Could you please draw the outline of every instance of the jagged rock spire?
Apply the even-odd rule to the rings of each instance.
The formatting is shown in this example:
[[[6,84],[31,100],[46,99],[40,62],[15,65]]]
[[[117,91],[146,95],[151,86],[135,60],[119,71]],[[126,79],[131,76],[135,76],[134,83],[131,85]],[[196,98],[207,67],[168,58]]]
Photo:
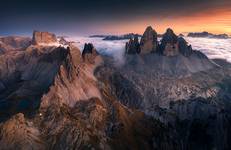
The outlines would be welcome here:
[[[98,53],[94,47],[92,43],[85,43],[84,48],[82,52],[82,57],[84,62],[94,63],[94,60],[95,56],[99,55],[98,54]]]
[[[141,53],[146,54],[144,53],[149,53],[153,51],[156,51],[157,47],[157,32],[154,30],[153,29],[151,26],[148,26],[143,34],[143,35],[140,42],[141,52]]]
[[[178,41],[177,43],[178,39],[178,36],[174,33],[172,29],[168,28],[164,34],[162,40],[161,39],[160,49],[161,53],[166,56],[174,56],[179,54]]]
[[[129,42],[126,43],[126,53],[129,54],[135,54],[140,53],[140,46],[138,36],[135,36],[133,40],[132,37],[129,41]]]
[[[140,54],[138,53],[144,54],[153,53],[151,52],[159,53],[166,56],[175,56],[179,54],[181,54],[187,57],[191,55],[192,51],[192,49],[191,45],[188,45],[188,44],[183,37],[178,37],[171,28],[168,28],[164,34],[159,44],[157,40],[157,32],[150,26],[148,26],[145,31],[139,43],[139,40],[137,36],[134,37],[134,40],[132,37],[126,44],[126,54]]]
[[[183,37],[179,37],[178,40],[178,42],[179,52],[183,55],[187,57],[191,55],[192,51],[192,49],[191,45],[188,45],[188,44]]]

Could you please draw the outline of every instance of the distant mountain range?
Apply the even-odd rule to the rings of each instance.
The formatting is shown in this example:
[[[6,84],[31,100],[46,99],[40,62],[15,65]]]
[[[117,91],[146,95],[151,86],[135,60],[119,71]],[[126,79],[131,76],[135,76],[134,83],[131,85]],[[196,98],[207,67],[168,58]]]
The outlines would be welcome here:
[[[191,37],[196,37],[207,38],[211,38],[226,39],[231,37],[227,34],[213,34],[205,31],[203,32],[192,32],[188,33],[188,35],[186,36]]]
[[[125,40],[133,38],[136,36],[138,37],[142,37],[142,35],[133,33],[127,33],[129,34],[117,35],[92,35],[88,37],[93,38],[104,38],[102,39],[106,41],[121,40]],[[227,34],[215,34],[204,31],[205,32],[191,32],[187,33],[187,37],[191,37],[206,38],[212,38],[223,39],[227,39],[231,37]],[[164,35],[162,34],[159,34],[156,36],[160,38]],[[180,33],[182,34],[179,34],[179,36],[184,37],[184,34]]]
[[[129,34],[119,35],[93,35],[89,37],[93,38],[96,37],[103,38],[103,40],[111,40],[109,41],[116,40],[124,40],[128,39],[133,38],[136,36],[141,37],[142,35],[131,33],[127,33]]]

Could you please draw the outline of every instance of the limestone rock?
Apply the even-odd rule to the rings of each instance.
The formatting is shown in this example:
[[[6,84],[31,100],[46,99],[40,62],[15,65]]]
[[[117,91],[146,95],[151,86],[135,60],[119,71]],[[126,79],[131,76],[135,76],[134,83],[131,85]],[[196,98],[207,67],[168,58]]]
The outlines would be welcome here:
[[[98,54],[98,53],[94,47],[92,43],[85,43],[84,48],[82,52],[82,57],[84,62],[88,62],[93,64],[94,63],[94,59]]]
[[[179,37],[178,40],[178,44],[179,52],[183,55],[187,57],[191,55],[193,51],[191,45],[188,45],[187,43],[183,37]]]
[[[135,54],[140,53],[140,46],[138,36],[135,36],[133,40],[132,38],[129,40],[130,41],[126,43],[126,48],[125,46],[126,52],[124,53],[129,54]]]
[[[40,134],[39,130],[34,126],[32,122],[27,121],[22,113],[18,113],[20,114],[17,114],[3,124],[0,124],[0,142],[1,146],[0,149],[9,150],[17,149],[19,150],[23,150],[28,149],[26,150],[32,149],[36,150],[45,149],[45,147]]]
[[[22,50],[29,46],[31,43],[31,38],[27,37],[13,36],[8,36],[6,37],[1,37],[0,40],[0,53],[4,53],[5,52],[15,50],[13,51],[18,50]]]
[[[32,44],[36,45],[41,44],[43,44],[56,43],[57,41],[56,35],[52,33],[46,32],[34,31],[33,34]]]
[[[141,52],[143,54],[149,53],[153,51],[156,51],[157,47],[157,32],[154,30],[153,30],[151,26],[148,26],[145,31],[142,37],[140,42]]]
[[[174,56],[179,54],[179,49],[177,41],[178,39],[177,35],[174,33],[172,29],[168,28],[166,32],[163,36],[163,38],[162,38],[160,47],[162,52],[165,56]]]

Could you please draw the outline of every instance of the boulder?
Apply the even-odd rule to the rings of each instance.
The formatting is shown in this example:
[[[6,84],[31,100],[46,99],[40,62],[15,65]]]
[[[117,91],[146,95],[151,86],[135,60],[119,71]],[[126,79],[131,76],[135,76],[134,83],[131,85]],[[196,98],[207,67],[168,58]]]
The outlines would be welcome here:
[[[152,51],[156,51],[157,47],[157,32],[154,30],[153,29],[151,26],[148,26],[145,31],[141,39],[140,44],[141,52],[142,54],[151,53]]]
[[[34,31],[33,34],[32,44],[36,45],[41,44],[45,44],[56,43],[57,41],[56,35],[52,33],[46,32]]]

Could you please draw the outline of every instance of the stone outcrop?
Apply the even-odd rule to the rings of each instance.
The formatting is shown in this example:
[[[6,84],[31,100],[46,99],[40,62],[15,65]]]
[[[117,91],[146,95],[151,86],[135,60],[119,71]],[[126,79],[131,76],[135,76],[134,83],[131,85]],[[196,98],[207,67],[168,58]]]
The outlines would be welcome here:
[[[41,44],[43,44],[56,43],[57,41],[56,35],[52,33],[46,32],[34,31],[33,34],[32,44],[36,45]]]
[[[69,43],[64,37],[60,37],[59,40],[59,44],[65,45],[69,45]]]
[[[158,45],[157,38],[157,32],[154,30],[153,30],[151,26],[148,26],[145,31],[142,37],[141,38],[140,44],[141,50],[141,54],[144,54],[154,52],[157,50],[157,43]]]
[[[140,46],[138,36],[135,36],[134,39],[132,37],[129,41],[129,42],[126,43],[126,45],[125,49],[126,49],[125,53],[128,54],[135,54],[140,53]]]
[[[181,54],[184,56],[189,57],[193,52],[191,45],[188,45],[188,44],[185,39],[181,36],[177,36],[173,31],[173,30],[169,28],[163,36],[163,38],[161,40],[159,47],[161,53],[166,56],[175,56]]]
[[[29,37],[12,36],[6,36],[8,37],[1,37],[0,40],[0,54],[8,51],[22,50],[29,46],[31,43],[31,38]]]
[[[94,47],[92,43],[85,43],[84,48],[82,52],[82,57],[84,62],[88,62],[93,64],[94,63],[94,59],[98,54],[98,53]]]
[[[174,56],[179,54],[179,52],[178,41],[177,43],[178,38],[176,34],[174,33],[172,29],[168,28],[165,34],[164,33],[162,40],[161,38],[161,42],[160,47],[163,54],[163,55],[168,56]]]
[[[150,25],[149,27],[147,27],[140,41],[140,43],[138,37],[132,38],[126,44],[125,49],[125,53],[128,54],[140,54],[157,53],[166,56],[176,56],[180,54],[181,54],[186,57],[189,57],[193,52],[191,45],[188,45],[188,44],[185,40],[182,35],[178,36],[174,33],[172,29],[168,28],[164,34],[163,33],[162,38],[159,43],[157,40],[157,36],[158,36],[155,30],[154,31]]]
[[[191,45],[188,45],[188,44],[183,37],[179,37],[177,41],[178,41],[178,44],[179,52],[183,55],[187,57],[189,57],[192,53],[193,51]]]
[[[35,47],[31,46],[21,51],[14,51],[14,53],[6,53],[2,56],[0,58],[1,65],[0,66],[0,118],[5,116],[6,117],[12,114],[19,112],[24,112],[25,114],[29,114],[33,113],[34,109],[38,107],[40,99],[43,93],[50,87],[53,82],[55,76],[59,69],[60,64],[62,64],[68,53],[68,50],[62,47],[49,47],[37,46]]]
[[[21,113],[14,115],[11,119],[7,120],[4,124],[0,124],[0,142],[1,146],[0,149],[5,150],[11,150],[15,149],[22,150],[27,150],[31,149],[38,150],[45,149],[45,147],[42,138],[38,129],[34,126],[32,122],[26,120],[23,114]]]

